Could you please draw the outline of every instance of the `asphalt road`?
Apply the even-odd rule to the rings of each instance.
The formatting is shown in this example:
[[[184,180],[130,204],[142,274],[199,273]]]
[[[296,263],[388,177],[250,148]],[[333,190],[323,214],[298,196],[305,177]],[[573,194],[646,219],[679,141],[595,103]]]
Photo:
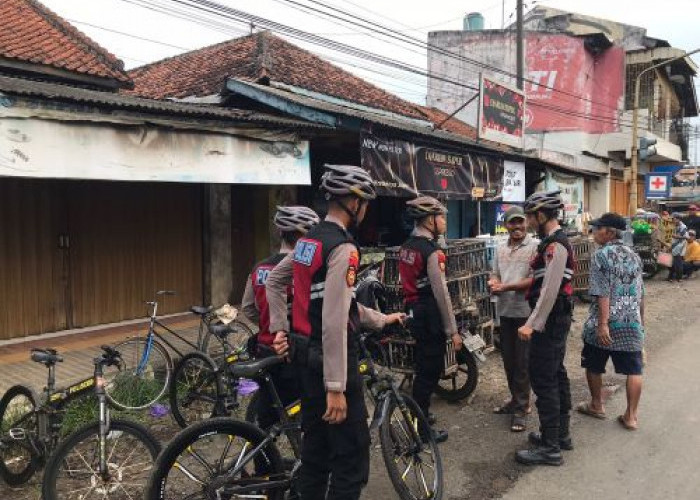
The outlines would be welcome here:
[[[657,352],[645,375],[645,381],[640,408],[640,429],[635,432],[624,430],[614,418],[625,410],[624,387],[607,404],[608,420],[584,419],[574,428],[575,450],[565,454],[565,466],[538,468],[531,473],[523,475],[511,490],[500,498],[504,500],[525,500],[613,498],[617,499],[654,500],[700,500],[700,385],[697,378],[700,365],[700,320],[688,321],[681,334]],[[698,311],[698,301],[695,297],[693,307]]]

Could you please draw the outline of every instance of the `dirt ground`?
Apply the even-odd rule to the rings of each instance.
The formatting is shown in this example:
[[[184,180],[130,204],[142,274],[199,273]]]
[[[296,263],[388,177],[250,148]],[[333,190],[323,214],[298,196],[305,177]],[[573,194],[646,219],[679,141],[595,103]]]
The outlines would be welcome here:
[[[525,445],[526,433],[513,433],[509,431],[509,416],[492,415],[492,409],[502,403],[508,395],[499,352],[495,350],[480,367],[480,381],[474,394],[467,403],[449,404],[436,398],[433,403],[433,410],[439,418],[438,426],[449,431],[450,439],[440,447],[445,473],[445,500],[484,500],[501,497],[528,469],[515,463],[513,456],[515,450]],[[673,341],[674,334],[680,330],[680,326],[696,320],[700,290],[700,277],[677,285],[663,282],[663,276],[647,282],[647,337],[646,346],[649,363],[654,363],[654,353],[657,347]],[[572,396],[574,403],[584,400],[587,395],[583,371],[580,367],[581,328],[589,307],[585,304],[577,304],[575,318],[570,336],[566,363],[572,383]],[[397,498],[383,464],[377,436],[373,436],[371,479],[361,498],[367,500]],[[34,500],[40,497],[40,472],[28,485],[18,489],[12,489],[0,483],[0,498],[4,500]],[[165,442],[177,429],[167,418],[151,422],[151,429]],[[606,379],[612,393],[625,382],[622,377],[610,373]],[[533,411],[528,430],[537,429],[537,415]],[[572,420],[573,435],[575,440],[578,417],[575,413]],[[645,403],[643,399],[641,413],[645,411]]]

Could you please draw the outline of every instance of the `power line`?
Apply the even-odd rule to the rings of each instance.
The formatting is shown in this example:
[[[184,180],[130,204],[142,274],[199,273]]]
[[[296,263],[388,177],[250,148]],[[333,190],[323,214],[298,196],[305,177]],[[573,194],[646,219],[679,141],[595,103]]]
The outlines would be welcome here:
[[[280,23],[206,0],[169,0],[205,12],[220,15],[242,23],[253,23],[297,39],[380,64],[385,64],[400,70],[409,71],[419,75],[473,90],[478,91],[477,87],[450,79],[434,73],[429,75],[425,70],[396,60],[369,52],[335,41],[326,39]],[[593,114],[585,114],[562,108],[540,104],[535,104],[552,111],[580,117],[589,120],[602,122],[615,125],[619,123],[617,119],[606,116],[597,116]]]
[[[72,23],[88,26],[104,31],[113,33],[152,43],[177,49],[182,50],[188,51],[192,49],[175,45],[168,43],[132,34],[127,33],[113,29],[95,25],[87,22],[70,19],[66,19]]]

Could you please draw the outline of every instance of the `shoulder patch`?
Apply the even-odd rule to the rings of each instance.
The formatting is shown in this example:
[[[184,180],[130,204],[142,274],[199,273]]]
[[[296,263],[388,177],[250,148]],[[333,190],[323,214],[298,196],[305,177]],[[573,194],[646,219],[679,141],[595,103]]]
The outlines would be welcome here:
[[[313,241],[307,240],[299,240],[296,245],[294,251],[294,255],[293,260],[296,262],[309,267],[311,266],[315,255],[318,249],[318,243]]]
[[[349,254],[348,268],[346,274],[346,282],[349,287],[354,287],[357,279],[357,272],[359,265],[359,254],[355,249]]]
[[[444,273],[446,272],[446,256],[442,250],[437,250],[438,263],[440,268],[441,272]]]

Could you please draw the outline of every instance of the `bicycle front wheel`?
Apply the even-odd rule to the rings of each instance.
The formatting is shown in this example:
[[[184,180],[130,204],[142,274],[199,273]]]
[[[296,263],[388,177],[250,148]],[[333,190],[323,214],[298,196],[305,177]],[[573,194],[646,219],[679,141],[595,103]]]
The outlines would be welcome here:
[[[218,405],[223,409],[225,403],[222,399],[225,395],[220,395],[218,390],[219,386],[217,368],[211,359],[199,352],[193,352],[184,356],[177,365],[173,373],[173,379],[169,391],[169,399],[174,419],[183,429],[195,422],[210,418],[215,414]]]
[[[180,432],[164,449],[157,460],[146,489],[145,500],[177,500],[186,499],[209,500],[243,498],[264,498],[270,500],[282,500],[285,489],[269,487],[271,482],[286,479],[279,453],[273,443],[260,449],[258,453],[234,474],[232,473],[266,437],[263,431],[251,424],[226,418],[215,418],[196,423]]]
[[[432,434],[432,430],[415,401],[407,396],[401,396],[406,406],[402,409],[394,397],[390,400],[387,414],[379,429],[380,440],[383,458],[391,481],[401,500],[441,500],[443,493],[443,472],[440,452]]]
[[[128,421],[112,420],[104,442],[103,452],[106,459],[106,473],[100,472],[100,446],[99,423],[95,422],[80,429],[66,439],[56,450],[47,464],[42,485],[43,500],[87,500],[96,499],[131,500],[142,497],[149,475],[160,449],[159,444],[143,426]]]
[[[113,347],[120,353],[120,361],[118,365],[105,367],[104,374],[106,383],[105,388],[108,399],[112,404],[121,409],[132,410],[147,408],[161,399],[167,390],[172,370],[172,361],[166,349],[161,344],[154,340],[149,343],[147,339],[138,337],[127,340]]]
[[[38,424],[36,410],[36,396],[31,388],[21,385],[14,385],[5,393],[0,401],[0,476],[10,486],[22,485],[30,479],[38,467],[39,459],[31,443],[38,435]]]

